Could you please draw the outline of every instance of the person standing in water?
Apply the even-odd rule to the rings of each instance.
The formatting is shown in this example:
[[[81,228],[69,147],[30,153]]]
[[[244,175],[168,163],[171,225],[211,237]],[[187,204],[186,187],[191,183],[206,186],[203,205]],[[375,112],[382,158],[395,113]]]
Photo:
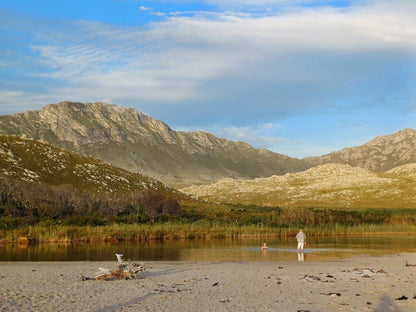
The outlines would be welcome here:
[[[303,254],[304,243],[305,244],[306,237],[305,233],[303,233],[302,229],[300,229],[296,236],[297,241],[298,243],[297,248],[297,250],[298,254],[300,249]]]
[[[267,250],[268,248],[265,242],[261,248],[263,250]]]

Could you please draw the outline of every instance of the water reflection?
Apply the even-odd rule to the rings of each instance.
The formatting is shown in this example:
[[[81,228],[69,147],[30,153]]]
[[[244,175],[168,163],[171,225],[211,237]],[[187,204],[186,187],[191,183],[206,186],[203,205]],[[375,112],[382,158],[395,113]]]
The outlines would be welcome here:
[[[268,249],[262,250],[264,239],[216,239],[194,240],[178,240],[139,242],[102,243],[84,244],[41,244],[32,246],[12,245],[0,245],[0,261],[115,261],[115,253],[122,253],[125,259],[130,259],[136,261],[307,261],[327,260],[348,257],[361,254],[376,255],[403,252],[416,252],[416,243],[415,236],[366,236],[344,237],[309,237],[308,244],[304,249],[304,253],[298,254],[296,249],[297,243],[293,237],[287,238],[267,238]]]

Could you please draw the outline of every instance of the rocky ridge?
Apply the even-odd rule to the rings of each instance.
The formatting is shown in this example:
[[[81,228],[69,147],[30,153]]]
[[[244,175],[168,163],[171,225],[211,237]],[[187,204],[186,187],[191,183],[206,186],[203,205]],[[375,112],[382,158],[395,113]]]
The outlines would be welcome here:
[[[206,200],[239,204],[258,204],[268,206],[293,207],[319,207],[384,208],[394,208],[399,207],[416,208],[416,195],[413,191],[416,187],[416,164],[403,165],[383,173],[375,173],[366,169],[339,164],[324,164],[302,172],[249,180],[223,179],[214,184],[188,187],[181,189],[181,191]]]
[[[398,166],[416,162],[416,130],[407,128],[394,134],[379,136],[367,143],[361,146],[347,148],[324,155],[316,157],[308,157],[304,159],[311,167],[327,163],[331,163],[348,164],[355,167],[361,167],[376,172],[381,172],[386,171]]]
[[[189,186],[193,184],[211,184],[224,178],[241,179],[253,179],[300,172],[316,166],[332,163],[345,164],[370,170],[374,172],[383,172],[405,164],[416,163],[416,130],[406,129],[390,135],[381,136],[361,146],[351,147],[322,156],[298,159],[263,149],[256,149],[246,143],[226,140],[205,132],[185,132],[175,131],[162,121],[155,120],[136,110],[103,103],[88,103],[62,102],[57,104],[50,104],[37,111],[29,111],[12,115],[0,116],[0,134],[15,135],[25,135],[30,138],[46,142],[63,149],[78,153],[82,153],[102,160],[124,169],[151,177],[178,188]]]
[[[174,131],[162,121],[155,120],[134,109],[101,103],[86,103],[63,102],[56,104],[50,104],[38,111],[31,111],[0,117],[0,134],[17,135],[25,135],[30,138],[44,141],[64,149],[96,157],[122,168],[149,176],[172,185],[189,185],[195,183],[210,183],[224,177],[247,178],[292,172],[306,169],[303,163],[297,159],[262,149],[255,149],[246,143],[229,141],[204,132],[184,132]]]

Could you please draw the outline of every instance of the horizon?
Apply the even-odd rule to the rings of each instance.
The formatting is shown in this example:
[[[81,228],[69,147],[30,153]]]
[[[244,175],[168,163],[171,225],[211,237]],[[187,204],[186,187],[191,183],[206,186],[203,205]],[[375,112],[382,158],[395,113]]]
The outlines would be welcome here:
[[[300,158],[323,155],[346,147],[363,145],[378,136],[392,134],[403,129],[416,127],[416,40],[416,2],[409,0],[347,0],[341,1],[313,0],[215,0],[137,1],[133,0],[41,1],[20,0],[0,4],[0,115],[6,115],[40,109],[46,105],[63,101],[86,102],[103,102],[136,109],[153,118],[164,122],[176,131],[204,131],[229,140],[246,142],[256,148],[263,148],[292,157]]]

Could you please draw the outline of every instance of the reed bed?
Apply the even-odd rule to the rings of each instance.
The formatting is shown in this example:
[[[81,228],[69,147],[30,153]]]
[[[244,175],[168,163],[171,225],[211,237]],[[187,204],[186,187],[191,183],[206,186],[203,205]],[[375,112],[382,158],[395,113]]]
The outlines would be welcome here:
[[[15,229],[0,231],[0,238],[3,242],[16,243],[75,242],[88,242],[107,241],[105,242],[151,240],[174,239],[232,238],[247,237],[286,237],[293,236],[299,231],[299,226],[277,227],[258,225],[247,225],[243,226],[208,222],[204,221],[184,224],[178,223],[142,224],[116,224],[100,226],[44,225],[27,226]],[[378,224],[367,224],[348,226],[335,224],[322,226],[304,227],[309,236],[350,235],[406,234],[416,234],[416,225]]]

